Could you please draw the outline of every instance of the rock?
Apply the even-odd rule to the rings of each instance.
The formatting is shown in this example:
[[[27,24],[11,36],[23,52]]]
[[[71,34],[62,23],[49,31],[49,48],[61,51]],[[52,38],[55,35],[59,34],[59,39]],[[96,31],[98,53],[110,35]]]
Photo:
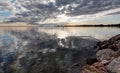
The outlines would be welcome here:
[[[119,72],[118,68],[120,68],[120,57],[116,58],[109,63],[106,67],[109,71],[114,72],[116,72],[118,70]]]
[[[119,34],[115,36],[108,40],[112,42],[110,43],[116,42],[114,41],[120,40],[120,34]]]
[[[97,44],[99,47],[99,49],[107,49],[107,48],[111,49],[115,51],[118,51],[120,48],[120,34],[118,35],[113,37],[108,40],[99,42]]]
[[[82,73],[108,73],[106,67],[105,69],[104,65],[98,62],[97,62],[92,65],[86,65],[81,72]]]
[[[103,60],[99,63],[103,63],[101,64],[105,65],[109,64],[109,61],[105,60]]]
[[[104,49],[108,48],[109,42],[108,41],[104,41],[102,42],[98,42],[97,44],[99,47],[99,49]]]
[[[110,45],[107,47],[115,51],[118,51],[119,47],[119,45],[117,44],[114,44]]]
[[[117,71],[117,73],[120,73],[120,68],[118,68]]]
[[[119,50],[113,54],[113,57],[116,58],[120,56],[120,50]]]
[[[91,64],[98,62],[97,58],[89,58],[85,61],[88,61],[86,63],[89,65],[93,65]]]
[[[92,64],[92,60],[88,61],[88,63],[86,63],[90,65],[87,65],[83,68],[83,69],[81,73],[108,73],[107,70],[110,72],[115,72],[113,73],[117,72],[115,73],[120,73],[120,34],[118,35],[113,37],[108,40],[100,42],[97,43],[98,46],[100,50],[98,50],[97,54],[96,52],[96,57],[98,61],[99,62],[95,62],[97,63]],[[106,65],[106,69],[105,67]]]
[[[120,49],[120,43],[117,44],[118,49]]]
[[[112,55],[114,54],[114,51],[110,49],[102,49],[104,50],[99,50],[96,54],[96,59],[97,57],[98,61],[106,60],[110,60]]]

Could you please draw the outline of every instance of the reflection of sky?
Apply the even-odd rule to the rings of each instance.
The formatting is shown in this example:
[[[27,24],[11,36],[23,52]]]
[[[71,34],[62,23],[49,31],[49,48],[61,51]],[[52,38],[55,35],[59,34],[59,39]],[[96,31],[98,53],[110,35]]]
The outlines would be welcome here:
[[[14,61],[12,60],[16,57],[14,57],[15,51],[14,49],[17,47],[11,45],[14,45],[14,38],[12,36],[4,34],[1,33],[0,36],[0,48],[1,46],[0,53],[0,63],[3,62],[7,62]],[[9,48],[8,49],[8,47],[9,47]]]
[[[40,28],[39,29],[38,31],[43,32],[45,32],[49,34],[55,34],[59,37],[57,38],[64,38],[68,36],[89,36],[93,37],[97,39],[103,40],[104,38],[104,40],[107,39],[108,39],[120,33],[120,28],[116,28],[112,27],[113,28],[107,27],[102,27],[104,28],[98,27],[68,27],[64,28],[60,28],[46,29],[42,28],[44,29]]]

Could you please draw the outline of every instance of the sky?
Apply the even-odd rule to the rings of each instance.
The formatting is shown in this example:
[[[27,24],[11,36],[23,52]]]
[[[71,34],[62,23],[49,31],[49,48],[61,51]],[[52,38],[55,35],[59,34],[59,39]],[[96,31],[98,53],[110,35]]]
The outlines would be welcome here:
[[[113,24],[120,23],[120,0],[0,0],[0,21],[5,21],[7,20],[17,22],[24,22],[35,23],[42,24],[57,23],[74,24]]]
[[[12,15],[12,13],[8,11],[0,11],[0,20],[3,21],[5,20]]]

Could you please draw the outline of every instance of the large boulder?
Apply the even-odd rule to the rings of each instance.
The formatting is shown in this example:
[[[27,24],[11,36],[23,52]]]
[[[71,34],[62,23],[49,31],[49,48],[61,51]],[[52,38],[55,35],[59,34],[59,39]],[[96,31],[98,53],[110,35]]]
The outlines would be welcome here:
[[[115,52],[113,50],[109,49],[102,49],[104,50],[99,50],[96,54],[96,59],[97,57],[98,61],[106,60],[110,60],[113,55]]]
[[[116,72],[119,71],[120,65],[120,57],[116,58],[113,60],[106,66],[108,70],[112,72]]]

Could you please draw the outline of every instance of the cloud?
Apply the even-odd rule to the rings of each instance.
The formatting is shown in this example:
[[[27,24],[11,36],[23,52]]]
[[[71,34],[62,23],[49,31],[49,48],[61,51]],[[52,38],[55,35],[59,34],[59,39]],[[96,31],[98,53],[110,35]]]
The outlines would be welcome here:
[[[17,0],[12,3],[12,10],[14,15],[15,16],[10,19],[10,20],[15,21],[24,21],[32,23],[40,21],[42,22],[46,20],[51,18],[56,19],[58,15],[64,15],[70,17],[72,17],[84,15],[89,15],[87,16],[92,15],[94,18],[93,14],[99,13],[103,11],[119,8],[120,8],[120,0]],[[5,6],[6,9],[10,10],[9,6],[10,2],[7,2],[7,6]],[[0,2],[0,6],[4,7],[4,3],[5,2]],[[103,13],[100,14],[103,15],[109,14],[108,13],[104,14],[105,13],[101,14]]]
[[[10,11],[12,10],[12,6],[10,1],[2,0],[0,0],[0,11],[7,11],[5,10]]]

